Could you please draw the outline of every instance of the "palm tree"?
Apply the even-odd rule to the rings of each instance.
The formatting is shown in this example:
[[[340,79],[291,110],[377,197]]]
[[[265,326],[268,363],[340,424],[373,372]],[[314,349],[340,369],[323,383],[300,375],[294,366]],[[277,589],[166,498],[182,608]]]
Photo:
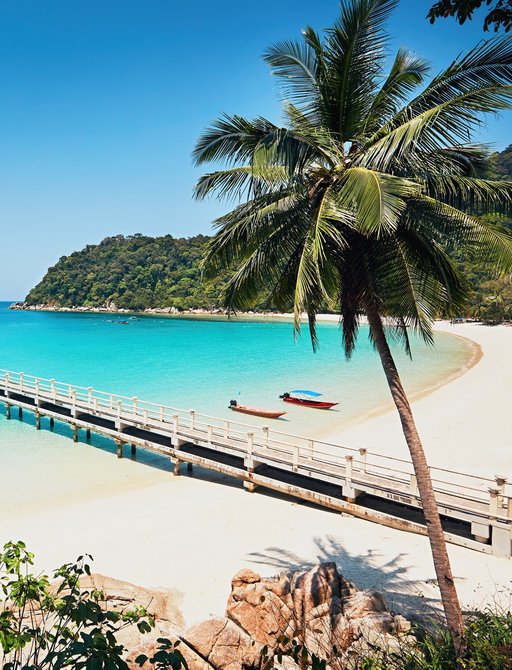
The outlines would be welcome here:
[[[224,115],[202,134],[193,152],[196,164],[224,161],[226,168],[202,176],[195,187],[199,199],[211,193],[234,200],[232,210],[215,221],[217,229],[204,258],[206,272],[235,267],[225,290],[225,304],[233,311],[249,307],[264,294],[272,305],[283,310],[294,304],[295,330],[299,330],[301,314],[307,313],[313,346],[317,343],[315,324],[317,312],[326,305],[340,313],[344,351],[350,358],[362,319],[366,317],[371,338],[379,354],[413,462],[447,624],[455,642],[462,640],[464,627],[428,466],[411,411],[387,339],[397,336],[410,354],[408,328],[417,330],[427,343],[433,343],[432,323],[437,314],[460,310],[466,296],[467,284],[447,252],[451,245],[478,247],[480,257],[494,260],[498,272],[512,268],[512,241],[506,233],[465,211],[481,212],[512,207],[512,184],[478,178],[486,159],[486,149],[468,142],[482,115],[512,107],[512,40],[507,36],[482,43],[434,77],[420,93],[412,94],[427,79],[428,63],[400,48],[385,75],[387,52],[384,25],[398,0],[342,0],[340,18],[322,35],[307,27],[299,41],[285,41],[269,49],[264,57],[283,88],[286,124],[283,128],[260,116],[254,119]]]

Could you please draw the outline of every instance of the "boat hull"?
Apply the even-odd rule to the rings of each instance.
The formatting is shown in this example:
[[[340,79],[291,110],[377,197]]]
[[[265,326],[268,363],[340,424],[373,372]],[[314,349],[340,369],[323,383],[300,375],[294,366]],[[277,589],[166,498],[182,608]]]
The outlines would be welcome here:
[[[283,398],[283,401],[305,407],[313,408],[318,409],[322,409],[326,410],[338,405],[338,403],[318,401],[312,400],[306,400],[298,398],[291,397]]]
[[[236,406],[230,406],[230,409],[237,412],[250,415],[262,417],[262,418],[277,419],[286,414],[286,411],[281,411],[267,410],[260,408],[248,406],[238,405]]]

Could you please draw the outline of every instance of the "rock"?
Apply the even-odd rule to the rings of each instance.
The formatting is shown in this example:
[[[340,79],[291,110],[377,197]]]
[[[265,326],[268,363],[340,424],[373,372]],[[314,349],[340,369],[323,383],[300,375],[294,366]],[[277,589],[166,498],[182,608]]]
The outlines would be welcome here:
[[[268,647],[268,653],[272,654],[280,650],[289,651],[294,640],[305,646],[310,652],[332,664],[334,647],[347,661],[360,655],[360,649],[398,649],[405,639],[410,645],[410,623],[405,619],[390,612],[381,594],[374,591],[360,591],[339,573],[334,563],[323,563],[308,570],[286,573],[270,578],[263,578],[251,570],[243,570],[236,574],[232,581],[232,590],[228,600],[225,620],[233,623],[260,646]],[[209,660],[215,670],[233,669],[237,666],[231,655],[224,660],[218,654],[213,663],[211,651],[206,655],[196,646],[196,650]],[[214,629],[222,631],[222,619],[216,619]],[[207,629],[199,627],[203,635],[208,636]]]
[[[243,630],[233,622],[225,618],[216,618],[204,622],[189,629],[182,639],[185,644],[200,657],[208,662],[212,668],[227,670],[241,670],[245,668],[258,668],[261,664],[263,645],[257,643]],[[182,651],[186,659],[186,653]]]
[[[381,612],[388,612],[388,609],[384,600],[380,593],[373,591],[355,591],[344,600],[344,611],[345,615],[352,619],[365,617],[368,613]]]

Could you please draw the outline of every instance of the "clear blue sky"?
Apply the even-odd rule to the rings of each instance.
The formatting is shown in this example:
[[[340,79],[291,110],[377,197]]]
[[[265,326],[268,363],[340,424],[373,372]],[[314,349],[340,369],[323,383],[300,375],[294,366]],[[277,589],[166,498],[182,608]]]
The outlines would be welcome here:
[[[221,112],[266,116],[278,122],[280,116],[277,92],[260,55],[274,41],[297,36],[306,24],[319,29],[329,25],[338,13],[338,0],[260,0],[248,3],[243,0],[122,0],[72,0],[17,0],[0,2],[0,221],[1,228],[0,299],[20,299],[58,258],[108,235],[136,233],[186,235],[210,232],[211,220],[223,210],[219,202],[195,203],[190,196],[199,171],[192,166],[190,154],[198,134]],[[403,0],[390,25],[395,47],[405,45],[427,58],[438,68],[485,36],[479,19],[462,27],[450,20],[431,26],[425,19],[430,0]],[[481,138],[500,150],[512,142],[509,113],[499,121],[491,119]]]

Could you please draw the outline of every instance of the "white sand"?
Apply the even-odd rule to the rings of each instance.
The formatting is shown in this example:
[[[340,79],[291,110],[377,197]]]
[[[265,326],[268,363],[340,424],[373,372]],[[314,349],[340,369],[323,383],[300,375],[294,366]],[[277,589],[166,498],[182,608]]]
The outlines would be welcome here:
[[[246,565],[265,574],[273,574],[283,568],[334,559],[343,573],[361,587],[382,589],[391,605],[401,611],[424,613],[439,605],[427,539],[276,497],[264,492],[246,493],[239,482],[205,473],[174,478],[155,469],[154,481],[149,476],[145,488],[23,515],[0,516],[0,540],[23,538],[37,555],[39,567],[48,570],[87,551],[95,556],[94,570],[149,587],[175,588],[183,593],[183,612],[189,624],[213,614],[223,614],[232,575]],[[463,376],[413,404],[429,459],[435,464],[491,475],[512,472],[510,451],[509,388],[512,377],[512,328],[463,325],[442,327],[480,343],[485,354],[480,362]],[[450,545],[449,549],[459,593],[465,607],[491,605],[498,600],[505,608],[511,605],[512,562]],[[343,443],[405,456],[404,446],[397,419],[391,414],[386,414],[338,433]],[[97,467],[116,469],[120,464],[110,454],[100,453]],[[125,470],[143,465],[123,463]]]
[[[510,402],[512,386],[512,327],[502,326],[489,327],[478,324],[461,324],[453,325],[443,322],[437,324],[437,329],[470,339],[480,345],[483,355],[479,362],[461,376],[414,403],[414,416],[423,441],[428,460],[431,465],[490,477],[497,475],[508,475],[512,480],[512,452]],[[408,453],[397,413],[393,411],[346,428],[341,427],[327,437],[331,441],[357,447],[364,447],[398,457],[407,458]]]

